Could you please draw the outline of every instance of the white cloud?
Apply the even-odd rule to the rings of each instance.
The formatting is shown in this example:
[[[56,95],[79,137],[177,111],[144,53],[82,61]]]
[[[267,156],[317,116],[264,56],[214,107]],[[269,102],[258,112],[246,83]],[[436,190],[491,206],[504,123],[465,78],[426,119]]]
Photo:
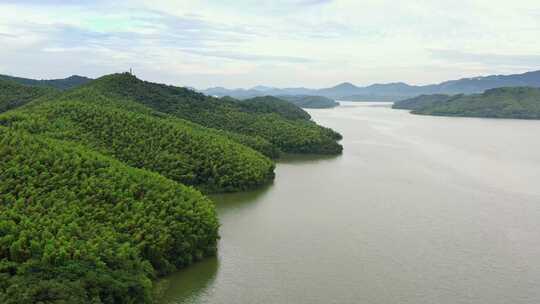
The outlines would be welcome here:
[[[338,0],[256,1],[252,0],[232,1],[182,1],[148,0],[109,2],[72,1],[66,6],[59,0],[35,1],[18,1],[0,4],[0,62],[0,72],[39,77],[60,77],[76,73],[94,76],[134,66],[142,78],[198,87],[214,86],[247,87],[259,84],[278,86],[326,86],[345,81],[361,84],[376,82],[404,81],[414,83],[427,83],[480,74],[518,72],[539,68],[540,42],[537,38],[540,31],[540,2],[527,0],[505,1],[468,0],[442,1]],[[70,65],[59,65],[60,61],[70,62]]]

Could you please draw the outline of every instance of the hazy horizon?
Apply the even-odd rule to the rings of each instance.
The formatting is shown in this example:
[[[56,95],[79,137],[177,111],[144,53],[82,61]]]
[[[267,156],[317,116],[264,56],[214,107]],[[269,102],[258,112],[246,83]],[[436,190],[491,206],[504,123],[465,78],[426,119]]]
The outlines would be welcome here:
[[[101,0],[90,3],[80,0],[61,1],[57,0],[0,0],[0,74],[46,79],[61,78],[76,74],[94,78],[106,74],[134,69],[136,75],[146,80],[193,87],[200,89],[211,87],[250,88],[255,86],[324,88],[347,82],[362,86],[378,83],[403,82],[413,85],[433,84],[448,80],[496,74],[516,74],[540,69],[540,43],[537,39],[540,28],[540,4],[536,1],[472,1],[397,3],[390,1],[341,1],[319,0],[279,1],[237,1],[225,4],[221,1],[118,1],[113,4]]]

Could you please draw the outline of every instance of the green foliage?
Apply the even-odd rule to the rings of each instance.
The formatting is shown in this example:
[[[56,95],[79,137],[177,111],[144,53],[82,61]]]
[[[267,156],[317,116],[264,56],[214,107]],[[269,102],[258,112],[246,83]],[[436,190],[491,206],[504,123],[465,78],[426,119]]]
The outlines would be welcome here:
[[[54,90],[45,88],[25,86],[12,81],[0,79],[0,113],[19,107],[26,104],[31,101],[37,98],[54,92]]]
[[[305,111],[299,107],[288,101],[274,97],[270,96],[264,96],[262,97],[256,97],[249,99],[233,101],[232,103],[238,106],[242,111],[250,113],[267,114],[275,113],[287,119],[292,120],[310,120],[311,116]]]
[[[49,139],[0,126],[0,303],[146,303],[151,301],[152,278],[168,273],[204,257],[215,254],[218,224],[213,203],[196,191],[154,173],[128,167],[122,163],[70,143]]]
[[[327,97],[321,96],[296,95],[279,95],[278,98],[288,101],[302,108],[315,108],[313,109],[322,108],[331,108],[335,107],[340,104],[334,100]]]
[[[529,119],[540,119],[540,89],[525,87],[511,87],[507,88],[500,88],[488,90],[482,94],[447,96],[449,95],[431,95],[421,96],[417,98],[400,102],[394,108],[401,108],[412,109],[414,114],[449,116],[479,117],[502,118]]]
[[[6,80],[18,83],[24,85],[28,86],[41,87],[53,88],[61,90],[65,90],[80,86],[89,82],[93,80],[86,77],[78,76],[74,75],[64,79],[40,80],[29,79],[27,78],[16,77],[5,75],[0,75],[0,80]]]
[[[450,100],[453,96],[441,94],[434,94],[432,95],[421,95],[416,97],[398,101],[393,104],[392,108],[397,109],[401,109],[416,110],[424,108],[433,106],[439,103],[444,103]]]
[[[206,191],[236,191],[248,189],[264,184],[274,177],[274,164],[268,157],[278,157],[280,152],[317,153],[336,154],[343,148],[336,142],[342,136],[332,130],[316,125],[305,111],[283,100],[267,97],[244,101],[211,98],[187,89],[144,82],[128,74],[107,76],[86,85],[66,91],[36,87],[25,87],[10,81],[0,81],[0,105],[11,110],[0,115],[0,303],[148,303],[152,301],[151,289],[154,279],[215,253],[218,236],[218,224],[214,204],[191,186]]]
[[[33,105],[0,116],[0,124],[11,128],[25,130],[34,134],[42,134],[52,138],[80,143],[89,148],[120,160],[133,167],[155,171],[171,179],[188,185],[192,185],[209,192],[224,192],[244,190],[256,187],[273,179],[274,164],[270,160],[253,150],[232,141],[228,137],[242,137],[206,128],[190,122],[154,112],[138,104],[125,100],[116,100],[105,97],[91,89],[85,89],[75,93],[71,93],[53,101],[40,101]],[[245,139],[235,138],[240,141]]]
[[[304,111],[290,104],[271,97],[266,97],[249,101],[239,101],[231,98],[219,99],[207,96],[188,89],[142,81],[129,74],[124,73],[105,76],[87,85],[105,94],[134,100],[155,110],[197,123],[207,127],[252,136],[258,136],[268,141],[281,151],[291,153],[337,154],[342,152],[342,146],[336,142],[340,135],[309,120],[309,115]],[[269,100],[268,104],[264,100]]]
[[[253,135],[253,136],[216,129],[210,129],[213,133],[222,135],[235,142],[244,145],[253,149],[272,159],[276,159],[280,157],[281,152],[279,148],[271,143],[269,141],[258,135]]]

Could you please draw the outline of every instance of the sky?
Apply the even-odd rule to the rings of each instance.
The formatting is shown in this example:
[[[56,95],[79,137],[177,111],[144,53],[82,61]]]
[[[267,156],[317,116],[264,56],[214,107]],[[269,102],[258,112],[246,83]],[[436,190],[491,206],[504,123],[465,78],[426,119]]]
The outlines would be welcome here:
[[[459,78],[493,74],[511,74],[540,69],[540,1],[536,0],[424,0],[407,1],[385,0],[239,0],[235,1],[219,0],[194,1],[146,0],[125,1],[103,0],[90,1],[74,0],[0,0],[0,73],[39,79],[62,78],[75,74],[92,77],[133,69],[138,77],[147,80],[197,88],[220,86],[231,88],[261,86],[326,88],[344,81],[366,86],[373,83],[404,82],[411,84],[428,84]]]

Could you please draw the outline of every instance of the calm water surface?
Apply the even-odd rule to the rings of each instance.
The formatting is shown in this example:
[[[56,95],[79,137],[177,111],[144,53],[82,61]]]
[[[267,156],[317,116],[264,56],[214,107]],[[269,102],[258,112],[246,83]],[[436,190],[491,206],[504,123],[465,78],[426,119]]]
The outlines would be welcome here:
[[[165,303],[431,303],[505,303],[540,303],[540,121],[502,120],[419,116],[369,103],[344,103],[340,108],[309,111],[316,121],[344,134],[344,155],[331,158],[298,158],[279,162],[275,183],[261,191],[215,197],[222,225],[219,256],[195,265],[162,281]]]

